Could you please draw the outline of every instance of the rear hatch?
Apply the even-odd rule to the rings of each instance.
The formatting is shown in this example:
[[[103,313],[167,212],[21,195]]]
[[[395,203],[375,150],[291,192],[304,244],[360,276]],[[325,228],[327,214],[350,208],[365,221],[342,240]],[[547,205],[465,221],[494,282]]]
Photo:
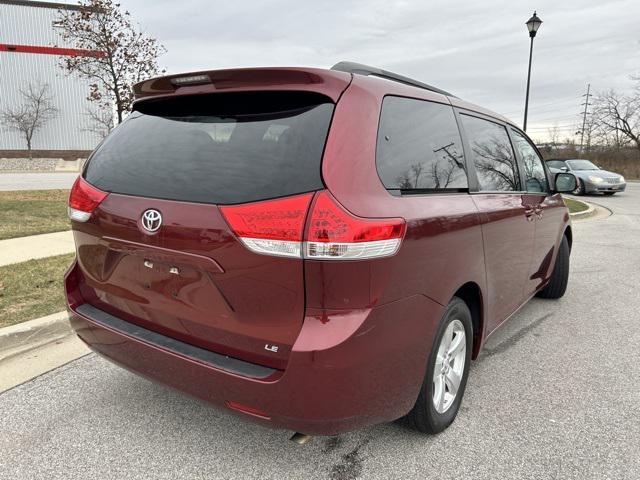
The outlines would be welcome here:
[[[90,210],[90,216],[72,215],[80,269],[82,276],[81,292],[86,302],[130,322],[203,348],[270,367],[283,368],[302,325],[305,303],[303,261],[299,256],[262,255],[249,249],[230,225],[230,214],[243,215],[242,207],[285,198],[306,212],[312,195],[303,195],[323,188],[320,164],[335,104],[328,97],[312,92],[246,92],[152,98],[138,103],[135,111],[96,149],[71,197],[95,190],[107,193]]]

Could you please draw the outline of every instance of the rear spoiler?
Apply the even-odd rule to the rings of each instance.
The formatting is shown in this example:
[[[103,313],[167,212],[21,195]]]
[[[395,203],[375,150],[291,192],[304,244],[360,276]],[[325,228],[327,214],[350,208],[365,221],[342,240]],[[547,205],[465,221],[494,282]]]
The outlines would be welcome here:
[[[309,91],[323,94],[336,102],[351,81],[352,75],[348,73],[321,69],[305,68],[245,68],[238,69],[203,71],[165,76],[154,78],[135,84],[133,89],[136,102],[149,97],[234,91],[253,91],[260,90],[283,91]]]

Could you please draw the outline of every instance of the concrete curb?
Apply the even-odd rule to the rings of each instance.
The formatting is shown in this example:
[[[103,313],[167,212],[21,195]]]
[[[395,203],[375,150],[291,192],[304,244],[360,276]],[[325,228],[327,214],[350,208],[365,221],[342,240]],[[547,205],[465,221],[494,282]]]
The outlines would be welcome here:
[[[64,311],[4,328],[0,328],[0,362],[9,358],[39,347],[46,344],[59,340],[74,333],[68,321],[68,313]]]

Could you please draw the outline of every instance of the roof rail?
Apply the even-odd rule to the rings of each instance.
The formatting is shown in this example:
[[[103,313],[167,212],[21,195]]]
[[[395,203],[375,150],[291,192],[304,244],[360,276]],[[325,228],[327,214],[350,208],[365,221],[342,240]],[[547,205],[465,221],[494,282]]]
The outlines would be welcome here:
[[[355,74],[359,74],[367,76],[374,76],[401,83],[435,92],[451,97],[458,98],[448,92],[413,79],[392,72],[358,63],[345,61],[342,61],[331,67],[331,70],[340,71]]]

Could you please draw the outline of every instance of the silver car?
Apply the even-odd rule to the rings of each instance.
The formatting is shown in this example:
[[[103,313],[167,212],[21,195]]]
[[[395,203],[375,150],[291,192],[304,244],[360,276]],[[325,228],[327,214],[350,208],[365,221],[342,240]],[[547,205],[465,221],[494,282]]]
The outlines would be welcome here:
[[[570,172],[577,178],[577,188],[571,193],[578,195],[593,193],[602,193],[606,195],[611,195],[625,190],[626,184],[624,177],[621,175],[601,169],[590,161],[585,159],[567,159],[565,160],[553,159],[545,161],[551,173],[566,172]]]

